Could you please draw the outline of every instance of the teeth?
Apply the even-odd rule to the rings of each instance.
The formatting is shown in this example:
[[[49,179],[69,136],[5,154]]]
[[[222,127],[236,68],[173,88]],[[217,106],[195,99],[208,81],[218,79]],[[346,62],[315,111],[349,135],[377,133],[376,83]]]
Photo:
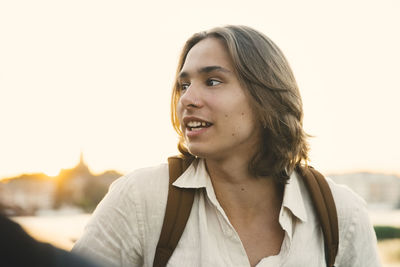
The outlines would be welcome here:
[[[190,127],[201,127],[199,126],[205,127],[209,124],[205,122],[195,121],[191,121],[187,123],[187,126]]]
[[[191,128],[191,131],[197,131],[201,130],[201,128]]]
[[[193,121],[189,121],[186,125],[189,129],[191,131],[199,130],[204,127],[208,127],[212,125],[211,124],[207,122]]]

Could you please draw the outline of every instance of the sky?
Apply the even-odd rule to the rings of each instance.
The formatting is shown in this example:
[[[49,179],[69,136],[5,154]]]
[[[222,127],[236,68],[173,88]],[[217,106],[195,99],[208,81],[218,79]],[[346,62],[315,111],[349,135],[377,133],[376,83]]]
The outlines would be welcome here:
[[[305,111],[304,128],[311,136],[311,165],[325,173],[339,173],[351,171],[369,171],[400,174],[400,128],[399,124],[400,74],[400,0],[278,1],[208,1],[100,1],[96,0],[44,1],[0,1],[0,178],[26,173],[43,172],[55,176],[61,168],[71,168],[77,164],[81,151],[92,171],[96,173],[111,169],[126,173],[136,169],[165,162],[168,156],[176,154],[177,137],[170,123],[170,96],[179,53],[185,41],[195,32],[229,24],[248,25],[266,34],[282,49],[293,70],[301,91]]]

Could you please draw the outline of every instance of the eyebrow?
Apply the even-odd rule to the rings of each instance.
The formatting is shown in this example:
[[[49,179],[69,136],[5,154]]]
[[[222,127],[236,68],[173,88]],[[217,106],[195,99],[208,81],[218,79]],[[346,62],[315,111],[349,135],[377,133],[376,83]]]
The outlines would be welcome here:
[[[197,72],[200,74],[213,72],[216,71],[228,73],[231,73],[231,71],[227,69],[220,66],[206,66],[206,67],[199,68]],[[180,75],[179,73],[178,78],[186,78],[190,76],[189,73],[184,71],[185,72],[180,72]]]

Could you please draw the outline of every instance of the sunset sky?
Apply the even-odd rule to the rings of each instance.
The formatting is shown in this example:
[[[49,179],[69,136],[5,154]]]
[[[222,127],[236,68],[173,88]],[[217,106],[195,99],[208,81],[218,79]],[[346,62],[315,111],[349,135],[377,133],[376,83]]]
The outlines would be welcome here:
[[[138,168],[165,162],[167,157],[177,153],[176,146],[177,139],[170,122],[170,94],[179,53],[186,39],[196,32],[225,24],[241,24],[253,27],[266,34],[281,48],[291,64],[302,94],[305,113],[305,129],[311,136],[311,164],[324,173],[366,170],[400,174],[400,0],[280,1],[100,1],[75,0],[65,1],[15,1],[0,1],[0,178],[27,172],[43,172],[55,176],[60,169],[73,167],[78,161],[81,150],[89,166],[96,173],[109,169],[115,169],[125,173]]]

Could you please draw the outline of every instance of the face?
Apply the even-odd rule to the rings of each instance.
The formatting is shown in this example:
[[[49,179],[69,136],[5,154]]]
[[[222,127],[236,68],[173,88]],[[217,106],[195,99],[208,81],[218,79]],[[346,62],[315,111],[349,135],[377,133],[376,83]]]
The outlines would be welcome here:
[[[255,118],[254,111],[250,106],[248,98],[238,79],[229,56],[224,45],[220,40],[213,38],[206,38],[195,45],[189,52],[178,78],[180,89],[180,97],[177,107],[178,117],[186,143],[190,153],[199,157],[219,159],[237,155],[253,157],[260,142],[260,127]]]

